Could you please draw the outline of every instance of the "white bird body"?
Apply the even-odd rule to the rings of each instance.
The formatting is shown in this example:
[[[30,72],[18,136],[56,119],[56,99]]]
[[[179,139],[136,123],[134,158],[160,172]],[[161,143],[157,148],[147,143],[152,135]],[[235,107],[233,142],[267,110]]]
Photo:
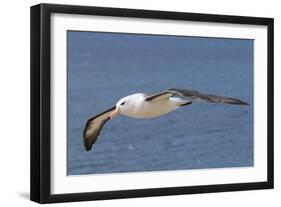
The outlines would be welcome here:
[[[126,101],[126,107],[122,107],[119,114],[134,118],[152,118],[160,116],[168,113],[175,110],[182,105],[187,103],[190,102],[179,97],[170,97],[166,99],[160,99],[153,102],[149,102],[145,101],[147,94],[141,93],[136,93],[123,98],[119,101],[122,102],[124,98]]]

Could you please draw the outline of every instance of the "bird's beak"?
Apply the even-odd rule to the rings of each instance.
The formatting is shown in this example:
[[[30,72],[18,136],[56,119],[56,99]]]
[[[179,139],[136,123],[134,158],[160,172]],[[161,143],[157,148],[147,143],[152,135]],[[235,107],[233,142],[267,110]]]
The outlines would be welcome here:
[[[110,119],[112,119],[120,113],[120,109],[118,108],[116,108],[110,115]]]

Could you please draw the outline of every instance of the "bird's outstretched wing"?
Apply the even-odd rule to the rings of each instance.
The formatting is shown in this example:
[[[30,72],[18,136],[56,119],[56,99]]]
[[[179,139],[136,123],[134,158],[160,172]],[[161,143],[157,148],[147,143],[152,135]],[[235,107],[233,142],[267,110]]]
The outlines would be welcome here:
[[[229,97],[212,95],[206,94],[201,93],[195,90],[179,89],[173,88],[171,88],[167,90],[150,96],[146,97],[145,101],[151,101],[165,99],[175,95],[189,99],[193,100],[206,101],[204,102],[217,103],[229,104],[244,105],[248,105],[247,103],[242,101],[238,99]]]
[[[116,106],[113,107],[93,117],[88,120],[85,128],[83,133],[84,143],[85,148],[87,151],[91,150],[93,144],[94,144],[104,125],[110,118],[110,113],[114,111],[116,107]]]

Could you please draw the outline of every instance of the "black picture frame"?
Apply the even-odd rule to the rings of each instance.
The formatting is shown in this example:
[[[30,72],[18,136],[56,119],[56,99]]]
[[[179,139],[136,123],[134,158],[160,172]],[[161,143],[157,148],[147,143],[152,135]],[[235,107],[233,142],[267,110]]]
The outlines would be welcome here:
[[[81,6],[46,4],[40,4],[31,7],[31,93],[31,144],[30,159],[31,163],[30,176],[30,199],[35,202],[44,203],[62,202],[96,200],[156,196],[203,193],[263,189],[269,189],[273,188],[274,166],[273,127],[274,113],[273,98],[274,88],[273,60],[274,30],[274,20],[270,18],[203,14],[161,11],[143,10],[112,8]],[[50,107],[51,97],[50,82],[51,78],[50,69],[50,33],[51,31],[50,18],[51,13],[59,13],[124,17],[190,21],[198,22],[225,23],[256,25],[263,25],[267,26],[268,41],[267,54],[267,73],[268,77],[267,92],[268,93],[267,102],[268,106],[267,111],[267,125],[268,129],[267,134],[267,181],[263,182],[255,182],[232,184],[227,184],[196,186],[176,187],[145,189],[98,192],[92,192],[65,194],[51,194],[50,172],[51,168],[50,155],[51,145],[50,140],[51,120]]]

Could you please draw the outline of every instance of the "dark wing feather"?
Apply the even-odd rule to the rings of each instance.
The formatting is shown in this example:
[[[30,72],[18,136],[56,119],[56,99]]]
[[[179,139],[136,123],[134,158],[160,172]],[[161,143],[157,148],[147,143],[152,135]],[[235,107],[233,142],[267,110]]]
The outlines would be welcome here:
[[[115,106],[99,114],[94,117],[90,118],[87,122],[86,126],[83,133],[84,140],[84,144],[85,148],[87,151],[91,150],[92,146],[96,141],[104,125],[110,118],[110,113],[114,111],[116,107]]]
[[[182,97],[188,98],[194,100],[200,100],[212,103],[219,103],[230,104],[243,105],[247,105],[249,104],[238,99],[229,97],[221,96],[211,95],[200,93],[197,91],[193,90],[179,89],[171,88],[166,91]]]
[[[174,95],[174,94],[168,91],[164,91],[162,92],[148,96],[144,99],[147,101],[154,101],[159,100],[166,99]]]

